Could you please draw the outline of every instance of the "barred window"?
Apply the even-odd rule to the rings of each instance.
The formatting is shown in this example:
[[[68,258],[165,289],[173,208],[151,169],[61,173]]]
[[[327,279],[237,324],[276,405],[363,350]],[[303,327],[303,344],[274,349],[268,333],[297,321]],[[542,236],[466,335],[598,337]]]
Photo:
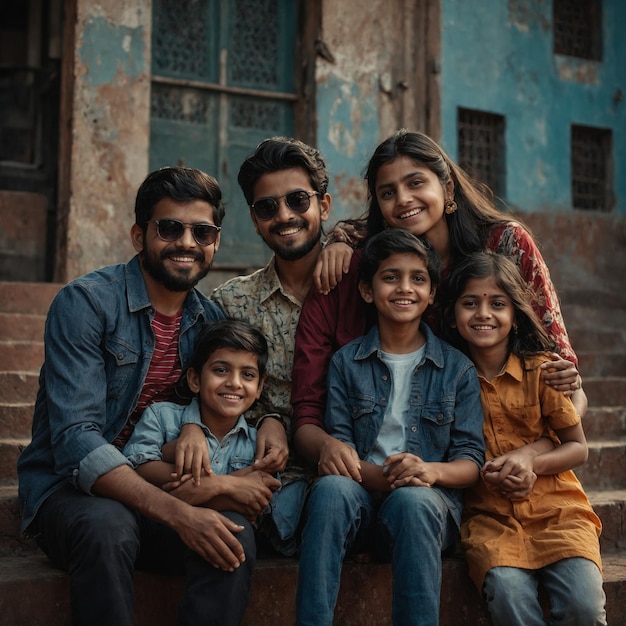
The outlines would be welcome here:
[[[458,136],[458,161],[460,166],[474,178],[489,186],[496,196],[503,197],[505,189],[505,142],[504,138],[505,128],[505,118],[500,115],[469,109],[459,108],[457,124]]]
[[[553,0],[553,29],[554,53],[585,59],[596,60],[602,60],[602,5],[601,0]]]
[[[571,152],[572,202],[575,209],[603,211],[607,212],[611,210],[612,200],[612,135],[610,130],[581,126],[571,125]]]

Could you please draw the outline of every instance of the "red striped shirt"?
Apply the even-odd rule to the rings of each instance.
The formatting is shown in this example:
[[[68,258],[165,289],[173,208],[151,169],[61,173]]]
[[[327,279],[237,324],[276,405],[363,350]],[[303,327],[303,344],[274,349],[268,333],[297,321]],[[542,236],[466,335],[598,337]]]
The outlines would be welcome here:
[[[173,316],[166,316],[157,311],[152,321],[155,343],[154,350],[145,380],[136,406],[123,429],[114,441],[114,445],[121,449],[128,440],[134,428],[146,407],[157,401],[176,401],[175,386],[181,375],[182,369],[179,354],[179,344],[180,324],[182,317],[182,310]]]

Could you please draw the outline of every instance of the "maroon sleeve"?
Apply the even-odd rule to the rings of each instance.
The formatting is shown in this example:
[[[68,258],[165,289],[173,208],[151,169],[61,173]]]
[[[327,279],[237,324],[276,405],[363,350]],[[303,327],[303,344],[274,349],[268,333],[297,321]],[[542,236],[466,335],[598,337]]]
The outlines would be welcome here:
[[[372,321],[366,304],[362,299],[358,290],[358,264],[361,254],[359,250],[353,255],[349,271],[338,286],[327,295],[321,295],[315,288],[311,289],[303,305],[296,333],[292,379],[292,401],[294,430],[307,423],[323,427],[326,399],[326,380],[329,362],[335,351],[350,341],[364,334]]]

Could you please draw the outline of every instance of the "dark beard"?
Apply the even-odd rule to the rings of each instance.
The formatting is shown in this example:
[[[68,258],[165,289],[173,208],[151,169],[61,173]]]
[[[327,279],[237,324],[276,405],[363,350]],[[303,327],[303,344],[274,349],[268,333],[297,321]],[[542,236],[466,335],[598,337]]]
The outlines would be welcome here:
[[[273,247],[273,252],[280,258],[286,261],[293,261],[298,260],[304,257],[313,250],[320,240],[322,232],[320,227],[316,235],[316,236],[307,241],[299,247],[290,247],[277,245]]]
[[[168,290],[174,292],[188,292],[203,278],[207,275],[210,269],[210,263],[193,277],[182,274],[176,274],[169,272],[162,263],[154,263],[150,257],[144,253],[141,257],[143,267],[148,274],[156,281],[162,285]],[[164,252],[161,256],[161,260],[170,256],[171,252]],[[188,255],[191,254],[198,259],[198,255],[194,253],[184,253]]]

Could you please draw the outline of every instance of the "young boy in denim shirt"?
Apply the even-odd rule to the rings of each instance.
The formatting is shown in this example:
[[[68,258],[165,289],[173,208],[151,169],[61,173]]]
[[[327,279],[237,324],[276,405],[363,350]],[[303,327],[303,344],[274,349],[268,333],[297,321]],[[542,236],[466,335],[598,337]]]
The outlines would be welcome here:
[[[370,529],[378,556],[393,563],[393,623],[397,625],[438,625],[442,565],[441,552],[454,544],[460,520],[463,488],[475,483],[484,460],[483,420],[477,375],[469,358],[434,336],[420,318],[433,299],[439,275],[439,261],[427,243],[404,230],[387,229],[367,242],[360,264],[360,292],[365,301],[376,306],[378,322],[368,334],[347,344],[335,354],[330,364],[325,425],[330,434],[356,449],[360,459],[360,482],[339,474],[320,477],[311,491],[301,549],[297,598],[297,625],[331,625],[338,592],[343,558],[360,531]]]
[[[253,470],[256,445],[256,429],[248,425],[243,415],[261,395],[268,352],[267,341],[260,331],[246,322],[231,320],[222,320],[208,325],[200,331],[194,346],[194,355],[186,375],[188,387],[196,396],[189,405],[184,406],[170,402],[157,402],[146,409],[123,451],[141,476],[158,487],[168,484],[168,489],[185,489],[193,496],[192,504],[201,505],[210,504],[213,508],[235,510],[244,514],[252,521],[268,506],[274,492],[281,483],[266,472]],[[212,475],[190,490],[185,484],[192,476],[187,475],[181,480],[173,481],[174,466],[173,462],[174,442],[179,437],[182,424],[198,423],[206,436],[211,459]]]

